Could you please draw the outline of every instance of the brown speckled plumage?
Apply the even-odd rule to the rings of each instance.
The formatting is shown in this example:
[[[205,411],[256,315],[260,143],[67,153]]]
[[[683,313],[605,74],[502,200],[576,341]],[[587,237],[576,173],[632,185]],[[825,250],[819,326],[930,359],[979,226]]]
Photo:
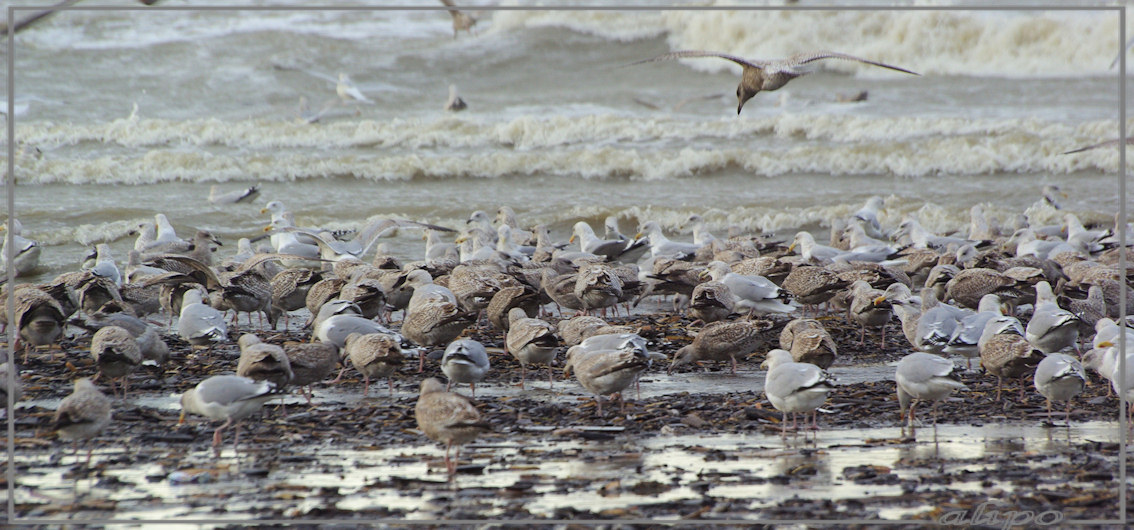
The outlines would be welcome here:
[[[764,341],[762,332],[772,328],[772,322],[765,320],[736,320],[711,323],[705,326],[697,335],[691,344],[684,346],[675,353],[669,369],[686,364],[707,361],[730,361],[732,373],[736,373],[736,357],[744,357],[754,352]]]
[[[450,477],[455,473],[460,452],[460,445],[470,442],[483,432],[490,431],[492,427],[483,420],[471,400],[461,395],[445,391],[443,383],[433,377],[422,381],[420,394],[414,409],[414,416],[419,429],[430,439],[446,444],[445,464]],[[450,450],[453,445],[458,446],[456,456],[450,460]]]
[[[364,377],[364,396],[368,395],[369,380],[383,377],[388,378],[388,385],[392,396],[393,390],[392,378],[404,362],[404,357],[399,343],[393,336],[381,333],[366,334],[352,333],[346,339],[344,354],[350,359],[351,363]]]
[[[1024,337],[1013,333],[996,334],[988,340],[980,350],[980,364],[987,371],[998,378],[997,393],[997,401],[1000,397],[1002,378],[1015,379],[1033,373],[1035,368],[1045,356],[1038,350],[1034,349]]]
[[[697,285],[693,291],[690,303],[690,314],[705,323],[710,323],[722,320],[728,317],[734,311],[734,299],[728,287],[721,282],[711,281]]]
[[[967,308],[974,309],[978,307],[980,298],[987,294],[996,294],[1004,301],[1015,300],[1020,294],[1014,287],[1017,281],[993,269],[977,268],[960,270],[953,278],[946,283],[946,295],[959,305]]]

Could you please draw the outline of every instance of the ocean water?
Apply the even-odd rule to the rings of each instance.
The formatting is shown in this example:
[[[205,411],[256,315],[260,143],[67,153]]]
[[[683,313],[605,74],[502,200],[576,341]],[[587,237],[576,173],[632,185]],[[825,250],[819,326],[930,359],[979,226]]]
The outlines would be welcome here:
[[[15,74],[15,204],[26,236],[44,243],[40,269],[26,280],[39,281],[78,267],[91,244],[108,241],[121,261],[134,242],[128,231],[161,211],[186,238],[197,228],[211,229],[225,244],[220,254],[235,252],[236,238],[262,235],[269,218],[259,210],[269,200],[282,200],[302,226],[353,229],[374,218],[398,217],[460,227],[471,212],[511,205],[523,225],[547,224],[565,240],[573,222],[618,216],[626,233],[644,220],[657,220],[677,238],[689,238],[682,222],[696,212],[718,233],[732,227],[789,238],[800,227],[822,234],[832,218],[853,213],[873,194],[887,198],[881,221],[894,227],[908,214],[935,231],[965,231],[973,204],[1007,222],[1027,210],[1032,223],[1058,223],[1061,211],[1034,205],[1044,184],[1060,186],[1062,207],[1090,223],[1111,224],[1119,205],[1117,147],[1064,155],[1066,150],[1118,137],[1119,73],[1109,67],[1121,46],[1116,11],[916,11],[666,10],[481,11],[474,33],[454,36],[449,16],[436,1],[404,2],[422,9],[366,10],[188,11],[148,9],[131,0],[99,3],[128,9],[63,11],[16,35]],[[843,52],[915,70],[919,77],[848,61],[820,60],[812,74],[751,99],[738,117],[734,92],[741,69],[727,60],[705,58],[627,65],[680,48],[710,50],[754,58],[777,58],[817,49]],[[229,191],[259,183],[263,191],[256,204],[214,205],[206,201],[211,185]],[[425,248],[419,234],[405,230],[385,242],[398,254],[417,260]],[[346,73],[373,104],[344,102],[335,93],[339,73]],[[442,110],[452,83],[470,106],[459,114]],[[258,1],[247,5],[335,7],[338,2]],[[301,118],[300,99],[320,118],[312,123]],[[865,91],[866,101],[843,103],[838,98]],[[168,0],[159,6],[190,7],[189,1]]]

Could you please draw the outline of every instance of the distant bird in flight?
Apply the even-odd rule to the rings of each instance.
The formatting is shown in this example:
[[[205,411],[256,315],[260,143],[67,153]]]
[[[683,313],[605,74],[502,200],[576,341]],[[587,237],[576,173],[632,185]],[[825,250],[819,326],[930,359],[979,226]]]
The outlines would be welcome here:
[[[664,60],[698,57],[717,57],[732,61],[742,66],[742,79],[737,89],[738,107],[738,116],[746,102],[761,91],[773,91],[779,89],[793,79],[809,73],[800,66],[823,59],[840,59],[854,61],[890,69],[914,75],[921,75],[902,68],[841,53],[820,51],[797,54],[785,59],[771,60],[751,60],[728,54],[706,51],[676,51],[633,63],[633,65]]]
[[[452,25],[454,33],[454,39],[457,38],[459,30],[463,30],[472,35],[472,28],[477,23],[477,19],[472,15],[457,9],[447,9],[452,18]],[[452,0],[440,0],[442,4],[451,8],[456,6]]]

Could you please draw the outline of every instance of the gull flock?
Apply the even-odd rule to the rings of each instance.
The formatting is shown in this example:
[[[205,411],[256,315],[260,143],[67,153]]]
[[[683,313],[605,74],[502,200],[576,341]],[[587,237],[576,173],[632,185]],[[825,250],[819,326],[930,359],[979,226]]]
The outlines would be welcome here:
[[[241,423],[267,402],[297,387],[311,406],[319,407],[311,388],[352,367],[363,377],[362,395],[369,395],[372,380],[410,379],[436,361],[448,382],[424,378],[415,417],[422,433],[452,449],[493,428],[477,413],[475,388],[507,355],[519,362],[519,393],[534,386],[527,372],[546,368],[547,387],[555,389],[557,366],[595,399],[598,418],[607,417],[602,401],[617,396],[617,414],[626,414],[628,393],[660,360],[670,375],[717,360],[730,368],[719,377],[752,377],[737,367],[752,358],[762,358],[762,388],[772,406],[783,413],[782,431],[797,427],[796,414],[812,412],[811,428],[820,426],[816,412],[840,387],[826,369],[843,358],[824,321],[844,319],[858,327],[861,347],[883,340],[886,326],[898,322],[910,348],[894,369],[896,392],[905,423],[915,427],[917,404],[929,404],[936,425],[937,404],[966,389],[959,376],[976,362],[996,382],[998,401],[1005,386],[1020,399],[1031,387],[1070,421],[1071,403],[1086,385],[1090,369],[1122,394],[1118,343],[1131,329],[1117,322],[1121,291],[1134,300],[1109,230],[1086,231],[1073,213],[1065,213],[1063,226],[988,230],[989,220],[975,207],[970,234],[933,235],[910,216],[894,227],[877,222],[885,201],[875,196],[860,211],[834,223],[825,246],[807,231],[783,241],[745,235],[717,239],[696,214],[684,225],[696,234],[694,242],[668,237],[657,221],[642,221],[634,238],[619,234],[617,219],[607,219],[607,239],[598,237],[586,221],[575,222],[570,241],[553,241],[547,226],[521,226],[513,209],[501,206],[495,218],[475,211],[460,230],[402,219],[377,219],[350,236],[296,225],[282,201],[272,200],[262,210],[269,236],[256,246],[243,239],[232,256],[218,256],[220,241],[204,230],[183,241],[163,213],[141,227],[129,262],[121,266],[104,243],[84,267],[40,284],[4,285],[16,298],[15,328],[22,360],[6,359],[2,373],[27,373],[18,365],[58,362],[51,346],[64,339],[88,343],[95,373],[83,373],[49,425],[65,440],[86,441],[111,424],[112,400],[87,377],[109,386],[116,399],[129,400],[129,378],[142,363],[168,364],[171,347],[202,350],[205,358],[234,341],[241,351],[235,373],[214,375],[180,391],[181,412],[219,421],[211,444],[219,455],[223,432],[232,427],[235,449]],[[648,297],[672,297],[673,312],[689,317],[693,340],[666,354],[640,333],[629,316]],[[395,228],[421,231],[427,246],[420,256],[391,256],[377,240]],[[311,342],[284,342],[275,331],[291,312],[308,311],[307,323],[289,319]],[[474,331],[498,339],[488,346],[468,337]],[[20,376],[12,389],[4,378],[4,392],[20,399]]]

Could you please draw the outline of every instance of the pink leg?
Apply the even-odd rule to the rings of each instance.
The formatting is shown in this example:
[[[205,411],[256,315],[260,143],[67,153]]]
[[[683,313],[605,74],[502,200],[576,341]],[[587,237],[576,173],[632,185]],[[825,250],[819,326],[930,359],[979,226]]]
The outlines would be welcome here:
[[[369,379],[367,375],[363,373],[364,377],[364,392],[363,397],[367,397],[368,395]]]
[[[392,377],[388,379],[388,384],[389,396],[393,396],[394,391],[394,387]]]
[[[419,366],[418,373],[422,373],[424,369],[424,349],[420,349],[419,352]]]
[[[342,376],[346,369],[345,363],[340,370],[340,371],[338,375],[335,379],[330,382],[330,384],[337,384],[341,380]]]

